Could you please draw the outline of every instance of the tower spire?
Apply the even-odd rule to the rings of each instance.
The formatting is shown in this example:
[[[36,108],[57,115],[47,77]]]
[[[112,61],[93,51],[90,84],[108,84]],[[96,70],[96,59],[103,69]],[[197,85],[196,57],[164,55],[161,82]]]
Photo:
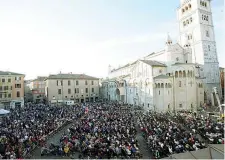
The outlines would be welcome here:
[[[166,43],[167,45],[171,45],[172,44],[172,40],[169,34],[169,31],[167,34],[167,38]]]

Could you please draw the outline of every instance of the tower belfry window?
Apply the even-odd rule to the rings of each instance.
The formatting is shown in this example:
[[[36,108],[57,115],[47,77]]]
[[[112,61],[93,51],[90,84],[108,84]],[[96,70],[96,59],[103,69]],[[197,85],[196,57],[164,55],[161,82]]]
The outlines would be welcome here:
[[[186,23],[189,24],[189,20],[186,20]]]
[[[187,5],[190,7],[188,8],[191,8],[191,4]]]
[[[182,9],[182,13],[186,12],[184,11],[186,10]]]

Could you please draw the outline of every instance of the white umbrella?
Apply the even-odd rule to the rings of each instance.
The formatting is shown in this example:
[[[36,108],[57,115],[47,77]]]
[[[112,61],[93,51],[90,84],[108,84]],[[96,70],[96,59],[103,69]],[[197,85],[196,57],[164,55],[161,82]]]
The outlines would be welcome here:
[[[0,115],[4,115],[10,113],[10,111],[4,109],[0,109]]]

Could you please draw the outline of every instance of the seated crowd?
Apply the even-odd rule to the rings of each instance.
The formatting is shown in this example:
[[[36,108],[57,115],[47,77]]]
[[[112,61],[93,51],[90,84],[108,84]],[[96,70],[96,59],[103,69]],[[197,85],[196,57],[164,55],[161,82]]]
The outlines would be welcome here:
[[[172,154],[181,153],[188,151],[193,151],[205,148],[208,143],[219,144],[224,142],[224,125],[213,120],[208,117],[200,116],[190,113],[179,112],[173,116],[167,113],[163,113],[149,112],[145,113],[141,112],[132,112],[128,107],[123,108],[117,103],[88,103],[90,104],[71,106],[51,106],[40,104],[32,104],[23,108],[12,109],[9,115],[1,117],[0,126],[0,158],[14,159],[17,158],[23,158],[23,154],[29,152],[36,145],[42,146],[41,151],[41,155],[46,155],[69,156],[74,154],[79,154],[79,158],[96,158],[100,159],[105,158],[142,158],[139,148],[139,144],[136,139],[137,133],[141,131],[151,153],[154,158],[158,159],[168,157]],[[53,144],[47,145],[44,139],[50,133],[54,131],[65,123],[74,120],[69,129],[62,135],[57,144]],[[136,123],[140,130],[136,131]]]
[[[88,104],[88,111],[84,117],[79,120],[69,129],[67,134],[65,133],[60,140],[60,145],[51,150],[51,153],[59,155],[66,155],[70,154],[74,152],[80,152],[79,158],[83,157],[84,158],[131,158],[140,157],[138,145],[136,138],[136,132],[134,119],[134,115],[128,110],[122,110],[118,109],[118,104],[110,104],[110,107],[104,106],[106,104]],[[42,155],[46,149],[44,146],[42,149]],[[105,108],[111,108],[109,110]]]
[[[0,133],[0,158],[8,158],[6,159],[13,158],[22,158],[24,154],[29,152],[36,145],[40,143],[42,138],[59,127],[67,121],[74,119],[82,115],[81,114],[79,107],[61,107],[49,106],[41,104],[32,104],[23,108],[19,108],[11,109],[9,114],[1,118],[0,125],[1,128]]]
[[[206,147],[205,143],[202,141],[191,131],[186,130],[183,126],[183,124],[176,123],[176,122],[169,118],[170,116],[166,114],[162,113],[155,113],[151,112],[145,115],[139,115],[139,119],[138,120],[139,126],[142,131],[147,143],[149,148],[153,155],[153,157],[158,159],[161,158],[169,157],[169,155],[177,153],[181,153],[187,151],[192,151],[204,148]]]
[[[213,144],[224,144],[224,123],[219,122],[221,121],[214,120],[207,115],[208,116],[198,115],[194,115],[193,117],[192,113],[182,113],[184,112],[177,114],[177,119],[179,119],[179,121],[182,121],[184,125],[188,128],[190,128],[193,132],[198,134],[208,142],[206,143]]]
[[[139,126],[143,133],[143,135],[146,139],[148,145],[155,158],[160,158],[169,157],[169,155],[189,151],[193,151],[201,149],[206,148],[206,144],[210,143],[215,144],[224,144],[224,123],[217,122],[212,120],[209,116],[205,117],[202,115],[197,115],[191,112],[187,112],[183,111],[184,112],[178,112],[175,116],[167,113],[160,113],[150,112],[146,114],[139,114],[138,119]]]

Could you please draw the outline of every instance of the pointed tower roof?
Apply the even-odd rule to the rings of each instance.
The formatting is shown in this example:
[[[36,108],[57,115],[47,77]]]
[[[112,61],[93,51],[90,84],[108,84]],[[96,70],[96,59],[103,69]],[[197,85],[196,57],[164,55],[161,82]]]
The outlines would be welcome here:
[[[167,37],[166,44],[168,45],[172,44],[172,40],[168,32]]]

